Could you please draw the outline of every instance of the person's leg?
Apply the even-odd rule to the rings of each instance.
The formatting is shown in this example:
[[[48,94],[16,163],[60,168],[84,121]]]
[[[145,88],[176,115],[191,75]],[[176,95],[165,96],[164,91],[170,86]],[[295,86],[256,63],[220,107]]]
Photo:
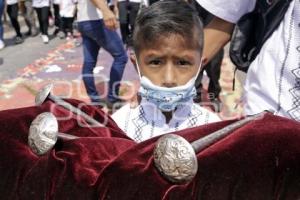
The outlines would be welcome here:
[[[67,19],[64,17],[60,17],[61,22],[60,20],[61,23],[60,26],[61,24],[61,29],[64,33],[64,36],[68,35],[67,34]]]
[[[210,67],[208,68],[206,68],[207,74],[210,80],[209,83],[208,91],[210,99],[215,99],[219,98],[219,95],[221,91],[221,87],[219,82],[221,70],[221,66],[224,55],[224,49],[220,50],[212,60],[210,63]]]
[[[129,20],[130,28],[131,28],[130,31],[129,39],[127,40],[129,40],[128,44],[131,46],[133,45],[132,40],[132,33],[133,35],[135,21],[140,8],[140,3],[130,2]]]
[[[108,101],[112,103],[117,101],[120,99],[118,98],[119,94],[120,82],[122,78],[126,63],[127,63],[128,59],[126,52],[123,46],[122,41],[117,32],[107,29],[104,25],[102,20],[102,26],[104,31],[104,35],[99,35],[97,40],[102,42],[102,47],[111,54],[114,59],[114,60],[111,67],[110,76],[109,86],[108,97],[107,96]]]
[[[224,50],[223,49],[219,51],[211,61],[209,64],[209,65],[210,66],[205,69],[210,80],[209,79],[208,94],[208,98],[213,104],[213,108],[215,112],[220,112],[221,110],[221,99],[220,101],[219,95],[221,91],[221,87],[219,81],[221,70],[221,66],[224,54]]]
[[[121,1],[123,2],[118,2],[119,16],[120,27],[121,33],[123,44],[127,44],[128,35],[129,35],[128,12],[127,6],[128,6],[126,1]]]
[[[28,29],[28,32],[27,30],[26,35],[30,35],[29,32],[31,32],[31,28],[30,23],[26,17],[26,12],[25,1],[20,1],[19,3],[21,14],[23,17],[26,25]]]
[[[72,38],[73,34],[73,25],[74,19],[75,18],[69,17],[67,19],[67,34],[71,36]]]
[[[38,18],[40,32],[43,34],[43,29],[42,14],[42,9],[40,8],[35,8]]]
[[[17,37],[22,37],[21,31],[20,30],[20,26],[18,20],[18,13],[19,9],[18,8],[18,4],[16,3],[17,4],[8,5],[7,8],[7,12],[11,21],[11,23],[16,33]]]
[[[93,72],[93,70],[97,63],[98,54],[100,49],[100,47],[94,39],[94,34],[95,34],[93,25],[88,22],[79,22],[78,27],[79,30],[82,36],[82,42],[84,59],[82,71],[83,80],[87,93],[90,98],[92,102],[99,102],[100,98],[98,93],[96,89],[94,77]]]
[[[195,99],[194,97],[194,102],[196,103],[200,103],[202,100],[202,85],[203,87],[202,82],[203,74],[204,70],[201,70],[197,78],[196,77],[195,86],[197,93]]]
[[[4,9],[4,1],[0,1],[0,40],[3,41],[3,36],[4,32],[2,20]]]
[[[62,18],[61,18],[59,13],[60,9],[59,8],[59,4],[53,4],[54,13],[54,17],[55,21],[54,22],[55,26],[55,30],[53,34],[53,35],[57,35],[59,32],[63,30],[63,26],[62,28],[63,25]],[[60,35],[61,37],[63,36],[61,35]]]
[[[49,7],[42,7],[41,9],[41,13],[42,29],[42,33],[43,35],[47,35],[48,36],[49,19],[49,9],[50,11]]]
[[[36,36],[38,34],[35,22],[34,10],[32,6],[32,2],[30,1],[25,1],[24,4],[25,11],[24,16],[25,20],[29,30],[28,32],[30,32],[31,36]]]

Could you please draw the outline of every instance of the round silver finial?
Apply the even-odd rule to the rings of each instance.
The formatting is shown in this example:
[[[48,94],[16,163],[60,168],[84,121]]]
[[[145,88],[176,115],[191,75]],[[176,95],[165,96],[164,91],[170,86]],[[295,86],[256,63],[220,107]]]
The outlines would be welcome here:
[[[51,149],[52,149],[56,142],[57,141],[58,123],[55,117],[52,113],[48,112],[46,112],[37,116],[33,121],[30,126],[28,139],[28,143],[31,149],[34,153],[38,155],[42,155],[46,153]]]
[[[44,86],[37,94],[35,98],[35,103],[37,106],[42,105],[45,100],[46,100],[53,88],[53,84],[49,84],[45,86]]]
[[[183,138],[177,135],[171,134],[167,134],[159,139],[155,146],[154,153],[154,162],[159,171],[170,181],[176,183],[185,182],[189,181],[193,179],[197,172],[198,168],[197,158],[195,152],[190,143]]]

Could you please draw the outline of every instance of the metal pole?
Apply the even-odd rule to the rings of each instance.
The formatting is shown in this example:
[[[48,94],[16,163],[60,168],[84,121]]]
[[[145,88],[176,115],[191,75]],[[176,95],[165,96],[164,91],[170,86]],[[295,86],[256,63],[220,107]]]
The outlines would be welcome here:
[[[54,102],[70,111],[79,116],[83,117],[90,125],[100,127],[104,127],[104,125],[97,121],[93,118],[88,115],[79,109],[75,107],[69,103],[58,97],[50,94],[53,87],[53,84],[48,84],[41,89],[36,96],[35,101],[36,105],[40,105],[44,103],[46,99],[49,99]]]

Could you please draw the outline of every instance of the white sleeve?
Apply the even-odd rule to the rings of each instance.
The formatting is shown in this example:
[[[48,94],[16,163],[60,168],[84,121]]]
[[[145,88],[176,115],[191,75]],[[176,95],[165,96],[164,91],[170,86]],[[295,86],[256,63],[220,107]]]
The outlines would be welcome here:
[[[256,3],[256,0],[196,0],[198,4],[199,4],[205,9],[214,15],[224,20],[232,23],[236,23],[241,17],[247,13],[251,12],[254,8]]]
[[[7,2],[7,5],[12,5],[18,3],[18,0],[7,0],[6,4]]]

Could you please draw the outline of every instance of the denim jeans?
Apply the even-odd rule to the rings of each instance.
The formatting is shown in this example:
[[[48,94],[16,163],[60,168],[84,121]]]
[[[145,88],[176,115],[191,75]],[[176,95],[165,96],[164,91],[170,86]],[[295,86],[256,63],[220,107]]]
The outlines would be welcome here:
[[[4,9],[4,0],[0,0],[0,40],[3,40],[3,35],[4,33],[2,20]]]
[[[111,67],[109,84],[108,87],[108,95],[107,99],[111,102],[114,102],[118,100],[120,82],[122,78],[125,66],[128,60],[128,58],[120,37],[117,32],[107,29],[104,24],[103,20],[92,20],[90,21],[84,21],[78,23],[78,28],[82,35],[83,43],[83,48],[84,60],[82,72],[84,84],[88,94],[92,102],[99,102],[100,98],[96,89],[94,80],[93,71],[94,67],[96,66],[98,54],[101,47],[110,53],[114,60]]]

